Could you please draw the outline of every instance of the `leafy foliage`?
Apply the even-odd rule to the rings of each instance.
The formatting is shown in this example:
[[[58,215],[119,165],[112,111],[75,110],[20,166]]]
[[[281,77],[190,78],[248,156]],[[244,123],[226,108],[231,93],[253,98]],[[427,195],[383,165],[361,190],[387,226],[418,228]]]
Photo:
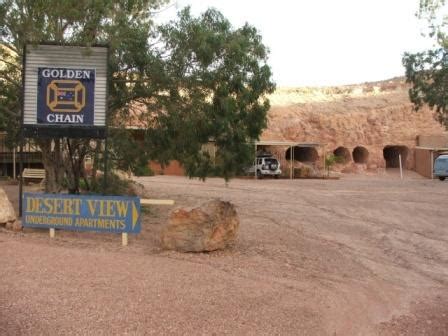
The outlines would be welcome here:
[[[329,176],[332,166],[337,163],[342,163],[344,159],[343,157],[335,155],[332,153],[330,154],[328,154],[325,158],[325,166],[327,171],[327,175]]]
[[[435,109],[437,118],[439,122],[448,128],[448,49],[448,41],[446,33],[448,17],[442,13],[446,9],[444,0],[421,0],[418,14],[421,19],[425,19],[428,23],[429,37],[434,38],[437,47],[431,50],[413,54],[411,53],[405,53],[403,60],[403,64],[406,69],[406,74],[407,82],[411,83],[412,87],[409,91],[409,95],[411,100],[415,105],[417,109],[426,104]]]
[[[102,0],[93,1],[85,0],[3,0],[0,5],[0,37],[1,67],[0,76],[1,114],[3,118],[12,117],[13,128],[17,129],[18,117],[20,113],[21,79],[21,67],[22,53],[25,43],[55,42],[62,43],[71,43],[87,46],[97,43],[108,43],[111,48],[111,57],[109,66],[114,78],[119,79],[125,79],[138,68],[148,64],[147,53],[140,51],[149,49],[148,43],[151,33],[152,22],[150,10],[158,7],[166,1],[160,0],[128,0],[124,1]],[[132,98],[131,90],[126,88],[126,82],[116,83],[110,86],[111,98],[109,105],[112,110],[121,107]]]
[[[213,139],[217,148],[215,169],[226,178],[233,176],[243,168],[250,159],[251,147],[250,142],[258,138],[261,131],[266,125],[266,115],[269,105],[268,100],[262,100],[263,95],[274,90],[270,69],[266,64],[267,50],[255,28],[246,25],[239,29],[233,30],[229,22],[217,10],[208,10],[198,18],[193,18],[187,8],[179,14],[179,20],[160,28],[163,49],[169,51],[165,65],[166,79],[165,88],[170,94],[159,100],[159,108],[167,112],[158,115],[154,120],[155,128],[148,133],[148,147],[154,149],[152,156],[169,158],[178,157],[185,166],[188,174],[204,177],[209,170],[211,162],[207,153],[201,150],[203,144]]]
[[[410,99],[418,109],[424,104],[428,104],[431,108],[435,108],[437,115],[437,120],[448,128],[448,57],[446,49],[440,48],[438,49],[415,54],[406,54],[403,60],[406,70],[407,81],[413,85],[409,92]]]
[[[111,143],[110,159],[114,167],[124,171],[131,172],[138,176],[148,176],[152,174],[148,166],[149,156],[142,143],[133,137],[129,131],[124,128],[116,128],[111,130],[109,136],[109,140]]]
[[[270,104],[264,95],[274,90],[270,69],[266,62],[268,53],[256,29],[247,24],[235,30],[217,10],[209,10],[198,17],[193,17],[188,9],[181,11],[177,20],[156,28],[153,22],[153,11],[166,4],[166,0],[5,0],[0,3],[0,50],[2,58],[0,65],[0,129],[7,129],[13,141],[17,139],[13,130],[19,130],[21,87],[21,62],[23,46],[28,42],[36,43],[49,41],[87,46],[105,42],[110,46],[108,120],[113,128],[124,128],[129,121],[136,119],[138,127],[144,128],[141,146],[137,144],[129,132],[116,131],[111,141],[111,156],[118,167],[131,170],[140,169],[142,161],[151,158],[166,164],[169,160],[177,159],[184,165],[189,175],[202,177],[218,173],[227,179],[234,175],[250,160],[250,143],[257,139],[266,124],[266,114]],[[81,142],[68,139],[56,147],[56,139],[40,140],[39,145],[50,150],[65,151],[70,148],[77,160],[88,154],[99,158],[100,146],[90,146],[91,142]],[[54,176],[61,176],[58,162],[70,156],[53,153],[44,162],[47,170],[55,170]],[[216,158],[212,158],[202,147],[212,139],[216,145]],[[66,172],[76,180],[83,172]],[[69,170],[78,165],[64,164],[64,170]]]
[[[104,188],[104,176],[102,175],[95,179],[91,180],[88,191],[95,194],[103,193],[109,195],[123,195],[136,196],[135,190],[133,188],[133,183],[129,180],[120,178],[119,176],[113,173],[109,173],[107,177],[107,183]]]

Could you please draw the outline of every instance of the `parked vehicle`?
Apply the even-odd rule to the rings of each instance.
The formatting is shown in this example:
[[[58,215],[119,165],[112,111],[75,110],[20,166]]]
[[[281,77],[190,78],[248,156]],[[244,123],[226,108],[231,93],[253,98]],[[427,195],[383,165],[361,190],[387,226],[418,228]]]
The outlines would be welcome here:
[[[436,158],[434,165],[434,176],[437,176],[441,181],[446,180],[444,179],[448,177],[448,154],[444,154]]]
[[[277,179],[281,174],[280,164],[278,160],[270,154],[261,155],[256,157],[256,161],[254,165],[246,170],[249,173],[256,173],[258,178],[262,178],[266,176],[271,176]]]

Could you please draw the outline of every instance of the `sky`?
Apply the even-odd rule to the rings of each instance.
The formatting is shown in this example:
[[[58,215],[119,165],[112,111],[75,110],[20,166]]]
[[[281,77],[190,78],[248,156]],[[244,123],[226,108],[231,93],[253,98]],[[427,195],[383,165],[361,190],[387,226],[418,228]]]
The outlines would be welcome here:
[[[197,15],[212,6],[222,12],[235,28],[247,22],[258,29],[263,39],[263,43],[270,49],[269,64],[272,68],[274,80],[278,86],[282,87],[343,85],[382,80],[405,75],[401,60],[404,52],[409,51],[414,52],[432,47],[432,41],[421,36],[425,24],[415,17],[419,0],[241,0],[177,0],[176,4],[160,13],[158,20],[166,21],[175,17],[176,11],[186,6],[191,6],[193,14]]]

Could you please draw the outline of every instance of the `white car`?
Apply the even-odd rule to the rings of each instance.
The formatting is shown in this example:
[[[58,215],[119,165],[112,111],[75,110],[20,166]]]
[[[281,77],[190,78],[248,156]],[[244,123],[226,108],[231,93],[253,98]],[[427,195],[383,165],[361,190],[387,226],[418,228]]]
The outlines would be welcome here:
[[[440,179],[440,180],[444,182],[445,178],[448,178],[448,156],[447,154],[443,154],[436,158],[434,165],[434,175]]]
[[[256,159],[256,163],[246,171],[249,173],[256,173],[257,178],[262,178],[265,176],[272,176],[278,178],[281,174],[280,164],[278,160],[272,156],[258,156]]]

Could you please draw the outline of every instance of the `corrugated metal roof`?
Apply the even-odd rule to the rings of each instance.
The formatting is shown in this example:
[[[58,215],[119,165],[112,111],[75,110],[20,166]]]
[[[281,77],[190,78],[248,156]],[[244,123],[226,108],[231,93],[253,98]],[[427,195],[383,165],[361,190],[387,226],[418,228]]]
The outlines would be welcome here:
[[[429,150],[436,151],[448,151],[448,148],[444,148],[442,147],[443,148],[438,147],[440,148],[432,147],[427,147],[417,146],[414,148],[419,149]]]
[[[307,143],[288,141],[258,141],[254,144],[258,145],[271,146],[287,146],[292,147],[296,146],[301,147],[318,147],[324,145],[320,143]]]

